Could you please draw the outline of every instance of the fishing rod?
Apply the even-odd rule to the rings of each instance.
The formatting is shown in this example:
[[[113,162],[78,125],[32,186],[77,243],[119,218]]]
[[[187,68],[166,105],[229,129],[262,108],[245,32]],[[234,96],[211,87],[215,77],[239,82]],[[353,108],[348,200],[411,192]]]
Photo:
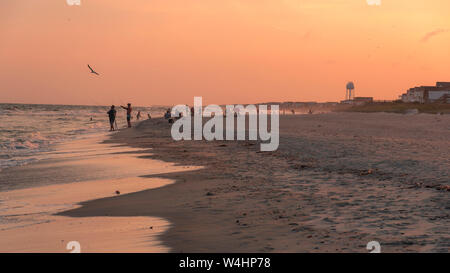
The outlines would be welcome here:
[[[121,102],[122,100],[121,99],[116,96],[118,95],[116,95],[113,102],[113,105],[116,105],[115,101],[116,102],[119,102],[119,104],[117,104],[117,106],[121,105],[120,101]],[[119,130],[119,128],[117,124],[117,111],[119,110],[116,110],[116,115],[114,120],[114,124],[115,130]],[[118,107],[116,108],[119,109]]]

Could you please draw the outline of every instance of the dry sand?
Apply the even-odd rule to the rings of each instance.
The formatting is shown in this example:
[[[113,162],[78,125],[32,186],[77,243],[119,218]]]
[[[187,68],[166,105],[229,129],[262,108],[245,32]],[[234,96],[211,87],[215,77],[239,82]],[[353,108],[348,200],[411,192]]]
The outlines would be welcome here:
[[[81,207],[60,213],[62,215],[82,218],[108,215],[118,217],[135,216],[151,216],[166,219],[174,225],[158,237],[174,252],[367,252],[366,245],[369,241],[380,241],[382,252],[448,252],[450,248],[450,199],[449,195],[450,145],[450,115],[419,115],[343,113],[280,116],[280,148],[274,152],[259,152],[259,144],[253,141],[173,141],[170,136],[170,126],[165,120],[155,119],[142,122],[135,128],[123,131],[113,136],[109,142],[126,144],[135,147],[152,148],[152,154],[140,156],[185,165],[205,166],[203,169],[181,173],[156,174],[145,177],[173,179],[176,183],[160,188],[84,202]]]

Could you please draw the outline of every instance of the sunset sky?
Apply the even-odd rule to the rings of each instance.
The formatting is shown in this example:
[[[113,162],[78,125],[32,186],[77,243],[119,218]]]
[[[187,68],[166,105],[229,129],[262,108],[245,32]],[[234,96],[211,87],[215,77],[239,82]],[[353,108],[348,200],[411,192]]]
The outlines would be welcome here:
[[[0,0],[0,102],[68,104],[117,104],[129,102],[138,105],[154,105],[193,104],[193,96],[203,96],[204,103],[252,103],[272,101],[338,101],[344,98],[346,81],[355,81],[357,96],[372,96],[376,99],[394,99],[408,88],[417,85],[432,85],[437,81],[450,81],[450,0],[383,0],[381,5],[369,5],[366,0],[81,0],[81,6],[69,6],[65,0]],[[101,76],[90,74],[86,64],[91,65]]]

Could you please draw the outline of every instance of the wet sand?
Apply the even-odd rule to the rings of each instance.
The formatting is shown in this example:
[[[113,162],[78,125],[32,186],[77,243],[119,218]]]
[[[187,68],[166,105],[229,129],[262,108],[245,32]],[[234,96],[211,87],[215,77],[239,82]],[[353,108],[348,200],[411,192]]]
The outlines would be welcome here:
[[[156,217],[111,217],[105,214],[100,217],[74,218],[55,215],[59,212],[78,207],[78,202],[108,197],[114,198],[131,193],[164,186],[173,183],[173,180],[158,178],[143,178],[142,175],[173,172],[190,169],[190,167],[177,166],[159,161],[139,158],[143,151],[142,149],[100,143],[105,137],[95,137],[63,144],[52,153],[51,157],[32,164],[3,170],[0,174],[3,189],[0,193],[0,252],[68,252],[67,243],[74,241],[80,242],[81,252],[166,252],[170,249],[157,240],[157,236],[166,231],[170,224],[167,220]]]
[[[144,177],[171,179],[177,182],[160,188],[80,203],[81,207],[60,213],[78,219],[107,215],[112,217],[147,216],[163,218],[172,223],[171,228],[157,237],[174,252],[366,252],[367,243],[374,240],[380,242],[382,252],[448,252],[450,248],[449,145],[450,133],[450,117],[446,115],[408,115],[377,113],[332,113],[328,114],[288,116],[280,116],[280,148],[274,152],[260,152],[256,141],[173,141],[170,136],[170,124],[160,119],[144,120],[137,127],[115,134],[109,142],[125,144],[133,147],[152,148],[152,154],[140,156],[183,165],[205,166],[200,170],[163,174],[153,174]]]

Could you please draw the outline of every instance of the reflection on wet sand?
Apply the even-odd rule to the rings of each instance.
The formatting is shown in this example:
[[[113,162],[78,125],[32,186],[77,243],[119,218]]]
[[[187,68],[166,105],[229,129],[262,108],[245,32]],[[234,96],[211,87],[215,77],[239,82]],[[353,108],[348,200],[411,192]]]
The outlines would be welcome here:
[[[169,227],[169,222],[161,218],[153,217],[110,217],[106,214],[102,217],[88,217],[76,218],[54,215],[59,212],[76,207],[79,202],[95,199],[120,195],[164,186],[172,183],[172,180],[156,178],[143,178],[144,175],[182,171],[196,168],[179,166],[145,158],[139,158],[139,154],[145,155],[141,149],[100,144],[101,138],[93,138],[71,142],[60,147],[54,152],[35,164],[9,169],[0,175],[14,177],[16,182],[21,179],[24,184],[30,185],[27,180],[34,182],[31,187],[0,192],[0,252],[69,252],[66,247],[68,242],[75,241],[80,243],[82,252],[165,252],[170,250],[154,239]],[[26,173],[34,173],[36,180]]]

